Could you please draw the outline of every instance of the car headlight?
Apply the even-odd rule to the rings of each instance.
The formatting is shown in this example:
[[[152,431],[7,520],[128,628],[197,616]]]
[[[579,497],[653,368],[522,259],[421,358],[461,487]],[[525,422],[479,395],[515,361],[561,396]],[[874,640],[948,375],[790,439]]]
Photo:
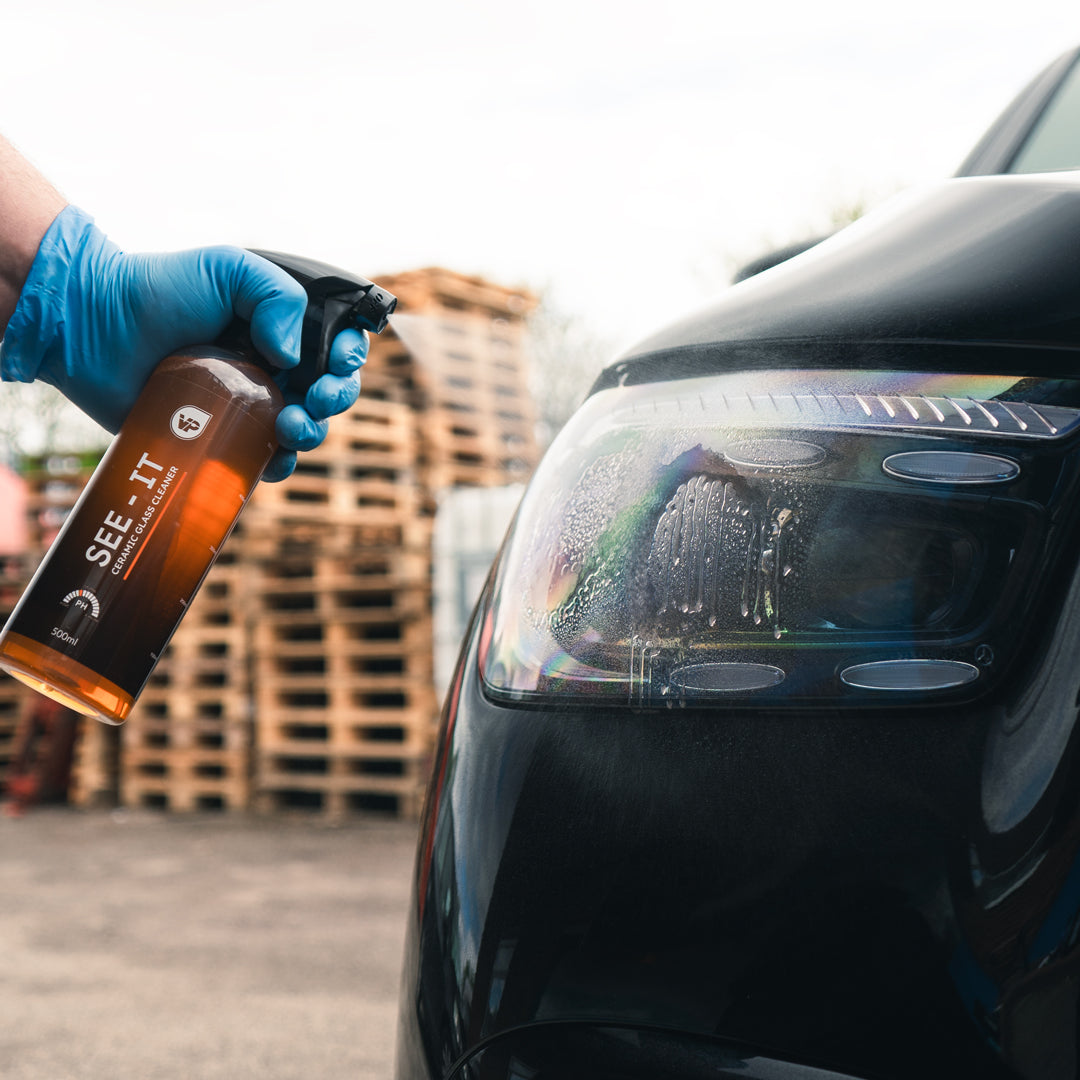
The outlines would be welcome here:
[[[592,396],[561,433],[538,470],[504,549],[494,588],[482,673],[487,691],[503,700],[576,699],[647,706],[714,701],[910,700],[913,695],[979,691],[1002,669],[1019,645],[1018,625],[1034,605],[1034,574],[1057,549],[1076,485],[1080,382],[992,376],[794,370],[720,375],[607,389]]]

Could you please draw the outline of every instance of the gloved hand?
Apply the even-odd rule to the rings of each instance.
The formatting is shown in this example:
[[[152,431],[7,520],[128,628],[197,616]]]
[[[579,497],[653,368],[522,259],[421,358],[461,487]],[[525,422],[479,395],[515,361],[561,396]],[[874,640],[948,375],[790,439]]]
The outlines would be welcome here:
[[[263,479],[272,482],[287,478],[294,471],[297,452],[313,449],[322,443],[327,433],[329,417],[345,411],[356,402],[360,391],[360,369],[366,362],[369,345],[368,333],[353,329],[340,331],[332,343],[328,361],[328,373],[320,377],[307,389],[302,402],[295,401],[295,394],[287,387],[285,378],[279,378],[287,403],[278,416],[275,427],[280,448],[264,472]],[[299,357],[300,324],[298,319],[296,334],[296,356]],[[259,258],[259,261],[272,270],[284,274],[278,267]],[[298,284],[286,274],[290,282]]]
[[[118,250],[80,209],[68,205],[46,232],[0,347],[0,373],[5,380],[46,380],[110,432],[117,431],[156,365],[179,347],[213,342],[238,315],[250,322],[254,345],[271,364],[284,370],[297,365],[306,293],[286,272],[252,253],[233,247],[214,247],[170,254],[128,255]],[[297,451],[313,449],[325,438],[328,417],[353,405],[359,393],[359,369],[367,358],[367,335],[348,329],[337,336],[330,352],[330,372],[311,385],[302,402],[291,401],[278,416],[277,435],[281,449],[267,468],[264,479],[281,480],[292,472]]]

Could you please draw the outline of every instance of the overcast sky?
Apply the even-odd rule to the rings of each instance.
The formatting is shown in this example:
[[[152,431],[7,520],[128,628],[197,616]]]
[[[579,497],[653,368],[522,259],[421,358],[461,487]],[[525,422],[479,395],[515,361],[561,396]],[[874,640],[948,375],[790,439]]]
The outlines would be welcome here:
[[[841,0],[764,2],[597,0],[404,0],[378,5],[362,0],[94,0],[5,0],[0,90],[4,132],[128,251],[227,242],[302,252],[370,276],[435,264],[545,291],[616,343],[626,344],[708,297],[734,260],[823,227],[833,209],[949,175],[994,116],[1040,68],[1080,40],[1080,10],[1074,0],[1030,0],[1005,7],[980,0],[910,0],[901,6]]]

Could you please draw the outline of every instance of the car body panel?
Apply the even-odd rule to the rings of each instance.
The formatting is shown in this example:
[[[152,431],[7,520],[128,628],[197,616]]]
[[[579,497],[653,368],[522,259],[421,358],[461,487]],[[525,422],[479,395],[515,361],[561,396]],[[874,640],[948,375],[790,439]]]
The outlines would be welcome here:
[[[1047,450],[1059,469],[1042,512],[1052,545],[1014,632],[1016,655],[988,693],[853,703],[842,696],[780,708],[678,701],[606,707],[493,693],[483,678],[502,590],[528,589],[497,567],[474,616],[445,708],[421,833],[401,988],[397,1080],[610,1077],[736,1075],[772,1080],[802,1077],[1061,1080],[1077,1076],[1080,997],[1080,782],[1076,723],[1080,705],[1080,445],[1074,433]],[[801,367],[1077,378],[1080,370],[1080,177],[1064,176],[955,179],[734,288],[708,309],[635,346],[599,378],[594,394],[711,374]],[[527,490],[522,503],[544,498],[543,487]]]
[[[631,348],[600,375],[593,390],[638,380],[646,382],[714,371],[812,367],[969,371],[1075,375],[1080,351],[1080,323],[1075,302],[1075,281],[1080,279],[1080,223],[1075,212],[1080,172],[1041,176],[982,177],[949,181],[906,193],[812,249],[725,291],[713,304],[657,332]]]
[[[482,633],[475,629],[444,755],[445,770],[425,827],[431,863],[421,868],[424,893],[410,931],[412,953],[404,983],[401,1076],[441,1076],[472,1048],[497,1035],[559,1020],[633,1024],[737,1041],[767,1055],[862,1076],[1013,1076],[998,1054],[1038,1053],[1060,1059],[1063,1070],[1018,1075],[1070,1075],[1075,1063],[1080,818],[1077,814],[1075,696],[1080,677],[1057,661],[1080,644],[1080,607],[1071,596],[1067,633],[1015,693],[1017,703],[1040,693],[1058,696],[1056,708],[1031,711],[1031,730],[982,713],[793,714],[785,717],[692,710],[631,715],[506,709],[485,700],[475,668]],[[996,806],[1005,830],[988,829],[986,806]],[[1050,1018],[1031,1004],[1043,998],[1055,1002]],[[1016,779],[1016,759],[1038,761]]]

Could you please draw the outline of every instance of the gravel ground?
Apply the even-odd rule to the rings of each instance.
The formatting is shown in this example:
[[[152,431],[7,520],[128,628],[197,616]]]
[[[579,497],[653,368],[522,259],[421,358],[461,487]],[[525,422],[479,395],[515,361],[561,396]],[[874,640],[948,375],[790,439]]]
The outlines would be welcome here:
[[[0,1075],[6,1080],[156,1080],[160,1078],[294,1080],[382,1080],[390,1075],[398,982],[416,826],[369,817],[333,826],[307,820],[211,816],[161,816],[145,812],[86,813],[41,808],[20,819],[0,819]]]

